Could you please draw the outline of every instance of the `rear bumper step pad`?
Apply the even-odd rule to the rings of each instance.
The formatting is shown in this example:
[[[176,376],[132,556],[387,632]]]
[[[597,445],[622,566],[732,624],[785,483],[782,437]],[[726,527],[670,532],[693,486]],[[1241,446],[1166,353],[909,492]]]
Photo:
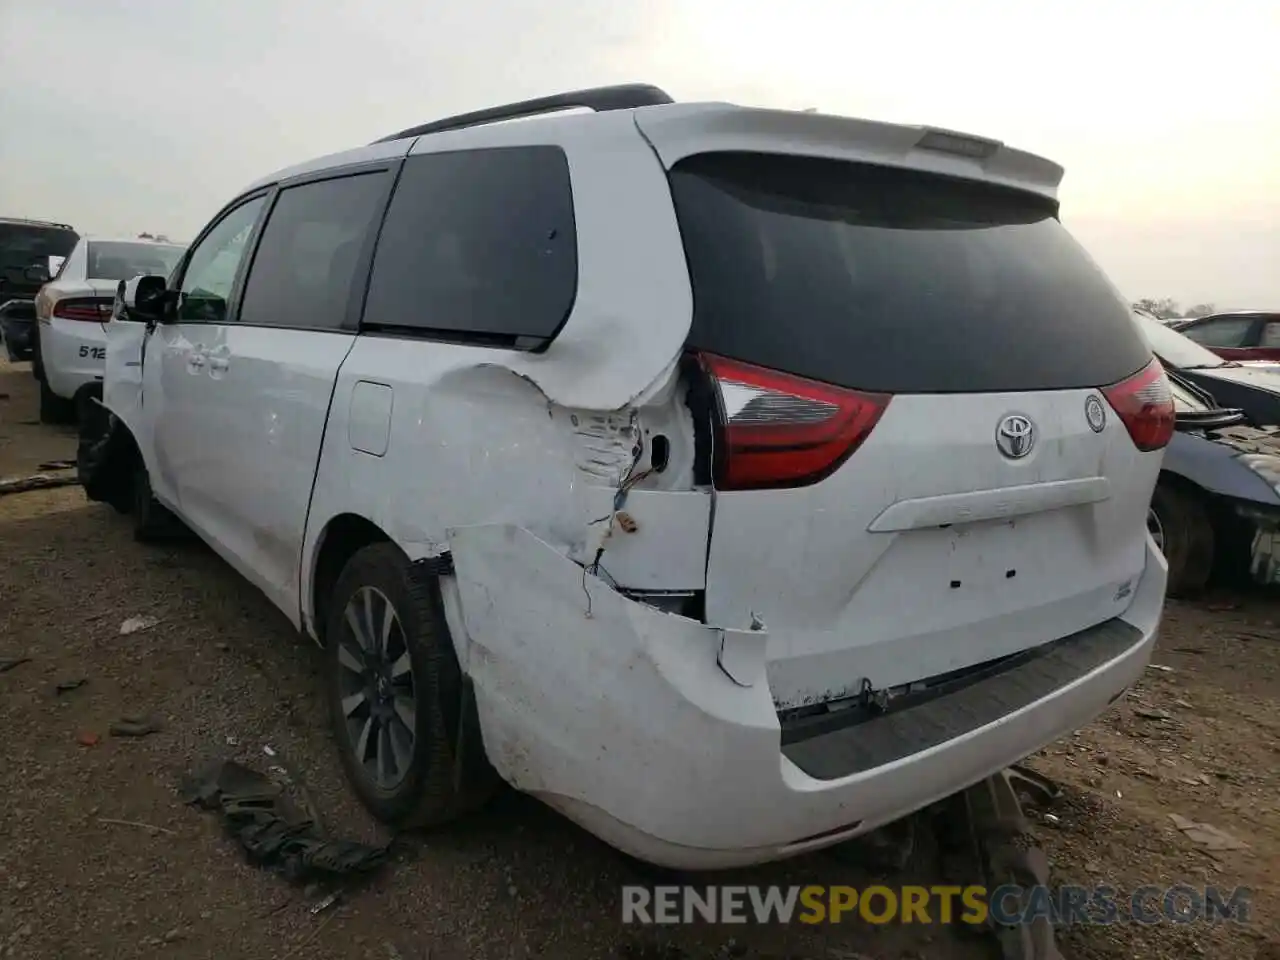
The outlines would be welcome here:
[[[932,748],[995,722],[1046,697],[1120,655],[1142,641],[1142,631],[1122,620],[1114,619],[1032,650],[1032,658],[1015,657],[1008,669],[916,706],[872,717],[838,729],[782,744],[782,753],[806,774],[820,780],[832,780],[867,771]]]

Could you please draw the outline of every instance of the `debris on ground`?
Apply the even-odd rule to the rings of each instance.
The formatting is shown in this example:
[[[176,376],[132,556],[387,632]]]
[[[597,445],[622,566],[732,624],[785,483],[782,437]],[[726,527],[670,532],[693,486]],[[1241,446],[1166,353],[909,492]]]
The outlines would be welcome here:
[[[1193,821],[1176,813],[1172,813],[1168,815],[1175,825],[1188,839],[1210,851],[1232,851],[1250,849],[1248,844],[1217,828],[1210,824]]]
[[[108,731],[111,736],[140,738],[161,731],[161,723],[151,715],[125,715],[119,720],[110,724]]]
[[[331,907],[338,902],[340,895],[340,891],[333,891],[326,895],[311,906],[309,912],[313,915],[318,915]]]
[[[159,623],[159,619],[154,616],[143,616],[129,617],[121,623],[119,630],[119,635],[128,635],[149,629],[155,626]]]
[[[37,469],[41,471],[65,470],[74,469],[78,466],[75,460],[67,459],[60,459],[43,462],[39,464]]]
[[[0,480],[0,496],[41,489],[73,485],[79,482],[76,476],[72,475],[57,476],[46,474],[37,474],[32,476]]]
[[[1029,784],[1048,793],[1059,793],[1057,785],[1023,768],[1013,771],[1003,771],[968,789],[962,796],[987,889],[994,890],[1009,883],[1021,889],[1020,899],[1027,901],[1033,889],[1047,889],[1050,884],[1048,857],[1041,848],[1032,844],[1018,793],[1019,785],[1026,789]],[[1048,917],[1020,909],[1019,914],[1032,916],[1030,922],[1015,926],[999,926],[989,920],[1004,957],[1010,960],[1065,960],[1056,945],[1053,925]]]
[[[134,827],[146,830],[150,832],[156,832],[176,836],[176,832],[167,828],[147,823],[111,818],[98,818],[98,822],[102,824]]]
[[[55,695],[59,695],[76,690],[86,685],[88,679],[82,678],[78,678],[60,682],[55,685]]]
[[[277,786],[264,775],[234,761],[215,761],[186,778],[179,787],[179,794],[186,803],[206,809],[219,811],[227,828],[238,840],[253,864],[279,870],[290,880],[297,881],[311,877],[368,873],[381,867],[387,859],[388,848],[351,841],[330,840],[320,836],[314,822],[294,809]]]
[[[90,747],[98,745],[101,739],[99,735],[91,731],[82,731],[77,736],[77,741],[81,746]]]
[[[6,658],[0,657],[0,673],[5,673],[25,663],[31,662],[31,657],[20,657]]]

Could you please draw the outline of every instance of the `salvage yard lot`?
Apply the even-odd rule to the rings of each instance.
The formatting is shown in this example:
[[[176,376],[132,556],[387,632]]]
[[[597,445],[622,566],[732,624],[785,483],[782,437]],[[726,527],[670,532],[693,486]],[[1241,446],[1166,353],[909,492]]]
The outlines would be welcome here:
[[[634,928],[621,925],[619,886],[648,879],[616,854],[532,801],[507,794],[464,825],[403,841],[385,871],[319,915],[309,909],[324,891],[302,889],[248,865],[211,817],[182,805],[174,790],[180,776],[204,759],[234,757],[263,770],[278,762],[262,750],[269,745],[305,782],[331,836],[386,840],[347,792],[326,730],[316,653],[256,591],[198,543],[146,549],[132,542],[126,522],[73,486],[0,497],[0,657],[30,657],[0,676],[0,957],[39,958],[179,956],[185,958],[549,958],[864,957],[936,960],[990,956],[990,943],[937,928]],[[1251,926],[1091,927],[1060,932],[1059,945],[1068,959],[1280,957],[1280,599],[1251,593],[1169,605],[1155,663],[1142,683],[1098,723],[1036,756],[1032,765],[1062,782],[1066,798],[1034,831],[1051,859],[1054,882],[1133,889],[1142,885],[1251,886],[1254,917]],[[29,366],[0,364],[0,479],[29,474],[43,461],[74,456],[74,434],[38,424]],[[785,884],[939,881],[922,847],[903,875],[891,878],[829,853],[698,882]],[[1246,850],[1209,852],[1178,831],[1170,813],[1211,824],[1248,844]],[[164,728],[140,740],[109,737],[110,723],[138,712],[158,715]],[[158,620],[151,628],[122,636],[121,622],[140,615]],[[78,680],[85,685],[58,695],[57,684]]]

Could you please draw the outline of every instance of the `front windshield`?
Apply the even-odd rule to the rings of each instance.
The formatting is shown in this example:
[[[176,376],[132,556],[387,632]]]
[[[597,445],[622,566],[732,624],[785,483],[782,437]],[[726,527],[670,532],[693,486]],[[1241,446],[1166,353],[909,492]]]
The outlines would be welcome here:
[[[1155,354],[1165,365],[1178,369],[1192,369],[1225,366],[1228,362],[1180,333],[1140,313],[1134,312],[1135,321]]]

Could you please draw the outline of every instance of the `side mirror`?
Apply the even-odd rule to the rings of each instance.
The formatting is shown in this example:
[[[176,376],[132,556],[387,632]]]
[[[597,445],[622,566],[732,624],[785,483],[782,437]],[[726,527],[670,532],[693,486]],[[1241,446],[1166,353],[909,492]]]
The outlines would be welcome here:
[[[47,283],[51,279],[51,275],[47,266],[43,265],[34,265],[26,268],[23,273],[24,279],[32,283],[43,284]]]
[[[166,278],[154,275],[136,277],[127,281],[120,281],[117,288],[116,303],[113,309],[113,319],[130,320],[154,325],[167,321],[169,299]]]

